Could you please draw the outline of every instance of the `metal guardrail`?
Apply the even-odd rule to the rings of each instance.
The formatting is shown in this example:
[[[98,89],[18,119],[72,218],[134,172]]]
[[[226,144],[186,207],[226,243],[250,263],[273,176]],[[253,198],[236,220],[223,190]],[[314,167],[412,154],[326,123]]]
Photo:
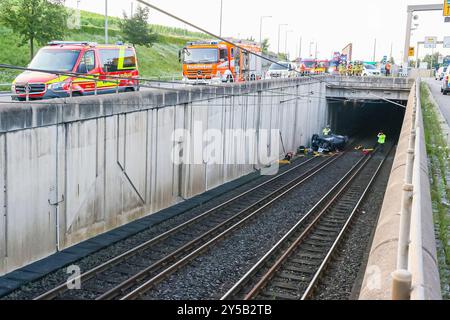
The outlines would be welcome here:
[[[400,223],[399,242],[397,256],[397,270],[393,272],[392,300],[425,300],[424,284],[423,247],[422,241],[423,237],[422,232],[422,195],[424,191],[424,184],[430,181],[424,181],[421,172],[421,162],[424,152],[421,140],[424,139],[423,120],[422,116],[420,88],[421,79],[419,77],[415,83],[415,93],[412,114],[412,124],[409,139],[409,148],[407,153],[407,157],[405,173],[405,183],[403,187]]]

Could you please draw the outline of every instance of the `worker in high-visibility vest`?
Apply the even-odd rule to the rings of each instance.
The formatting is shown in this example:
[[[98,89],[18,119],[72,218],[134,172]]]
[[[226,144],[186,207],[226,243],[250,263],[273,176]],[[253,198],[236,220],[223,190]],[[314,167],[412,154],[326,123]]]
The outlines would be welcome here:
[[[328,126],[323,129],[323,136],[329,136],[331,133],[331,129],[329,124]]]
[[[356,74],[356,76],[360,76],[362,75],[363,67],[362,69],[362,65],[359,61],[356,66],[355,76]]]
[[[384,147],[386,140],[386,135],[381,131],[378,135],[378,141],[379,149],[382,153],[384,151]]]
[[[353,66],[351,62],[350,62],[347,67],[347,75],[349,76],[353,76]]]
[[[345,76],[346,72],[346,67],[344,63],[341,63],[339,66],[339,73],[341,76]]]

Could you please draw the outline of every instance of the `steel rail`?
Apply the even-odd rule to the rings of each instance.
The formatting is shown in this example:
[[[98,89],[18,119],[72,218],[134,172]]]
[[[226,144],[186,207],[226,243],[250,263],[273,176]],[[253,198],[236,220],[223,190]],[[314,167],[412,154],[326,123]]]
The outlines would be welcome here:
[[[242,212],[251,210],[251,213],[244,218],[199,247],[192,252],[150,279],[126,295],[122,296],[120,300],[133,300],[138,298],[144,294],[161,281],[181,268],[207,250],[218,241],[223,239],[242,226],[251,219],[255,217],[283,197],[327,167],[338,159],[343,156],[343,153],[338,156],[332,158],[328,161],[323,161],[324,165],[316,170],[314,169],[301,177],[296,179],[294,183],[292,181],[288,183],[289,187],[284,186],[277,191],[266,197],[266,199],[273,196],[277,193],[282,192],[268,202],[261,206],[253,206],[242,211]],[[121,291],[123,285],[121,285],[112,290],[117,291]],[[127,282],[125,286],[130,285]],[[152,265],[149,269],[154,267]]]
[[[222,297],[221,300],[233,299],[252,279],[258,271],[260,271],[277,252],[283,252],[282,247],[289,241],[310,218],[317,217],[307,227],[297,239],[282,256],[252,289],[250,293],[246,294],[245,299],[250,299],[258,293],[270,279],[273,274],[277,271],[279,267],[296,247],[300,242],[312,229],[317,221],[319,221],[322,216],[336,201],[347,189],[347,188],[359,174],[372,157],[372,154],[364,157],[354,165],[340,181],[290,230],[285,236],[270,250]],[[315,214],[319,211],[318,215]],[[332,198],[328,200],[331,196]]]
[[[323,275],[327,267],[331,261],[346,233],[348,232],[352,222],[357,214],[360,207],[363,202],[366,198],[369,191],[372,187],[381,170],[389,155],[395,147],[393,145],[390,150],[382,161],[376,170],[364,191],[355,207],[346,222],[342,229],[326,256],[303,295],[301,300],[305,300],[311,297],[320,279]]]
[[[183,223],[178,226],[171,229],[156,237],[151,239],[132,249],[127,251],[116,257],[84,273],[72,280],[87,281],[108,269],[150,247],[164,240],[170,236],[191,225],[209,216],[219,210],[223,209],[231,204],[244,197],[283,177],[313,161],[318,158],[311,158],[282,173],[281,174],[266,181],[220,204],[206,211],[198,216]],[[63,293],[69,290],[66,283],[63,283],[47,292],[33,299],[36,300],[49,300],[54,299]]]

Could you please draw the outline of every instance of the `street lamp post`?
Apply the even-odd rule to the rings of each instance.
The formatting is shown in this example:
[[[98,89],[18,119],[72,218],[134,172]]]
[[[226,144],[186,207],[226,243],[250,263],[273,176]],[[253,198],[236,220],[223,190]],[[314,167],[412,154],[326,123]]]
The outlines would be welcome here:
[[[288,26],[288,24],[279,24],[278,33],[278,56],[280,53],[280,37],[281,27],[284,26]]]
[[[299,57],[301,60],[302,50],[302,37],[300,37],[299,52]]]
[[[374,43],[374,47],[373,60],[375,63],[376,59],[376,53],[377,43],[377,39],[375,37]]]
[[[309,55],[310,59],[312,56],[312,46],[314,43],[312,40],[309,45]]]
[[[108,36],[108,0],[105,0],[105,44],[108,44],[109,41]]]
[[[220,31],[219,35],[222,36],[222,30],[223,14],[223,0],[221,0],[220,9]]]
[[[263,19],[268,18],[272,18],[272,16],[262,16],[260,19],[260,43],[262,46],[262,29]]]
[[[292,30],[286,30],[285,35],[285,50],[286,58],[288,58],[287,43],[288,45],[288,33],[290,33],[294,31]]]
[[[402,74],[406,77],[408,74],[409,54],[409,50],[411,38],[411,33],[412,29],[413,19],[418,19],[414,15],[415,12],[428,11],[442,11],[445,5],[442,4],[430,4],[426,5],[409,5],[407,8],[407,19],[406,32],[404,48],[403,55],[403,67]]]

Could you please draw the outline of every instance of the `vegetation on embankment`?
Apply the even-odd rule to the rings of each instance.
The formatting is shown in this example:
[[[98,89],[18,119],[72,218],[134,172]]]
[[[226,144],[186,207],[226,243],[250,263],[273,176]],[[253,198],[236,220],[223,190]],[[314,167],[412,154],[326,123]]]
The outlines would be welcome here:
[[[425,83],[421,83],[421,100],[423,112],[424,123],[427,151],[429,159],[429,163],[431,190],[436,234],[438,241],[438,255],[443,295],[443,299],[450,299],[450,216],[449,212],[450,204],[450,150],[442,132],[441,125],[435,105],[431,102],[430,93]]]
[[[141,46],[136,46],[139,62],[140,70],[142,77],[171,77],[177,75],[181,77],[181,66],[178,60],[178,51],[189,41],[208,38],[204,33],[192,32],[179,28],[175,28],[157,25],[151,25],[152,31],[158,35],[158,39],[152,47],[148,48]],[[27,45],[19,46],[20,40],[19,36],[10,29],[0,25],[0,63],[18,66],[27,66],[29,62],[29,49]],[[64,39],[58,39],[56,40],[77,41],[84,41],[104,43],[104,17],[98,14],[81,11],[81,24],[80,29],[72,29]],[[120,33],[119,23],[120,19],[116,17],[109,17],[109,42],[114,43],[122,40]],[[19,72],[4,70],[0,70],[0,84],[9,84]],[[6,90],[3,86],[0,90]]]

